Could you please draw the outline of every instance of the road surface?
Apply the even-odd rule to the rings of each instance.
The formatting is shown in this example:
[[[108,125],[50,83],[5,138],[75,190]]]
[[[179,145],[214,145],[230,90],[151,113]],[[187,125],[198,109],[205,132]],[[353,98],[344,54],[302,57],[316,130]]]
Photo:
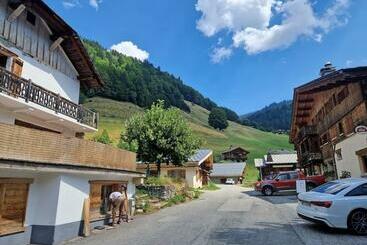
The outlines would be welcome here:
[[[198,200],[164,209],[157,213],[138,217],[132,222],[128,224],[124,223],[115,229],[100,232],[89,237],[72,241],[67,245],[122,245],[127,244],[136,245],[155,244],[159,245],[182,244],[227,244],[292,245],[305,244],[315,245],[319,244],[344,245],[350,244],[355,245],[367,245],[367,237],[354,236],[343,230],[335,230],[312,224],[298,218],[295,211],[297,202],[294,193],[283,194],[270,197],[264,197],[254,191],[237,186],[227,186],[223,185],[220,190],[207,192]]]

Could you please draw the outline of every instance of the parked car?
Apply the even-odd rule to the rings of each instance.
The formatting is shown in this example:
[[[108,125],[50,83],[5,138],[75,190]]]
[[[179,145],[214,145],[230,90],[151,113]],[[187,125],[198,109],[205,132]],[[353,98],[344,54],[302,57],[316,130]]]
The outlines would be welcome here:
[[[235,183],[235,181],[231,178],[227,178],[225,182],[225,184],[229,184],[234,185]]]
[[[301,193],[297,196],[299,201],[297,208],[297,212],[300,217],[306,220],[313,222],[325,224],[330,227],[349,229],[353,232],[360,235],[367,235],[367,179],[355,179],[349,178],[347,179],[331,181],[314,189],[309,192]]]
[[[270,179],[259,181],[255,184],[255,190],[262,192],[264,195],[269,196],[276,192],[281,191],[296,190],[296,180],[306,180],[306,190],[310,190],[320,185],[326,183],[324,175],[306,176],[302,171],[296,170],[298,171],[293,171],[281,172],[274,176],[273,179]]]

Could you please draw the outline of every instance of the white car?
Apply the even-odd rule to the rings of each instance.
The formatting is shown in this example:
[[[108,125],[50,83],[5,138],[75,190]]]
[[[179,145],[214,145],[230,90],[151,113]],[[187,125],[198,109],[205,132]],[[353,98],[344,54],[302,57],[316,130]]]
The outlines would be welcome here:
[[[326,183],[308,192],[300,193],[298,196],[298,201],[297,212],[300,217],[308,221],[325,224],[330,227],[349,229],[353,232],[360,235],[367,235],[367,179],[357,178],[347,178],[349,179],[337,180]]]
[[[235,181],[231,178],[227,178],[225,182],[225,184],[229,184],[234,185],[235,183]]]

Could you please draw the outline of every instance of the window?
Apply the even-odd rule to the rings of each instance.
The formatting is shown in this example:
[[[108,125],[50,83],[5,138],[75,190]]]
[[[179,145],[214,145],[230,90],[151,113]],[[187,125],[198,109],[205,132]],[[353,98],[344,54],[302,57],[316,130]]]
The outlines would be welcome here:
[[[24,223],[27,204],[28,194],[29,185],[32,181],[28,179],[10,179],[0,178],[0,236],[6,234],[22,231],[24,230]]]
[[[291,173],[290,174],[290,178],[293,179],[298,179],[298,173],[297,172],[293,172]]]
[[[367,184],[363,184],[359,186],[354,189],[345,195],[348,196],[366,196],[367,194]]]
[[[349,187],[351,185],[348,183],[332,182],[328,182],[324,184],[312,190],[312,191],[320,193],[324,193],[336,195],[337,194],[343,190]]]
[[[4,68],[5,69],[6,69],[8,57],[6,55],[0,54],[0,67]]]
[[[349,93],[348,87],[345,87],[344,89],[337,94],[337,100],[339,104],[347,97],[348,97]]]
[[[28,11],[27,10],[27,14],[26,18],[29,23],[33,25],[37,24],[36,23],[36,16],[32,13]]]
[[[288,174],[282,174],[278,175],[277,179],[282,180],[289,180],[290,179],[290,175]]]
[[[185,179],[186,177],[186,170],[184,169],[175,169],[173,170],[168,170],[167,173],[168,177],[176,179]]]
[[[336,153],[336,159],[338,160],[342,160],[343,158],[342,159],[342,154],[341,149],[337,149],[335,153]]]
[[[367,170],[367,155],[365,155],[361,157],[363,170],[366,174]]]

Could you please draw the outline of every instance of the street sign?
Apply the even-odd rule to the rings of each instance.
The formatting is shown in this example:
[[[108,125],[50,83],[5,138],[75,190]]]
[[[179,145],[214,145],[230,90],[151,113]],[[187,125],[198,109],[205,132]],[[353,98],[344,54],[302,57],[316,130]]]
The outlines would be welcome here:
[[[362,126],[358,126],[355,128],[355,132],[361,134],[367,134],[367,126],[366,126],[360,125]]]
[[[301,193],[306,192],[306,181],[304,180],[296,180],[296,189],[297,193]]]

